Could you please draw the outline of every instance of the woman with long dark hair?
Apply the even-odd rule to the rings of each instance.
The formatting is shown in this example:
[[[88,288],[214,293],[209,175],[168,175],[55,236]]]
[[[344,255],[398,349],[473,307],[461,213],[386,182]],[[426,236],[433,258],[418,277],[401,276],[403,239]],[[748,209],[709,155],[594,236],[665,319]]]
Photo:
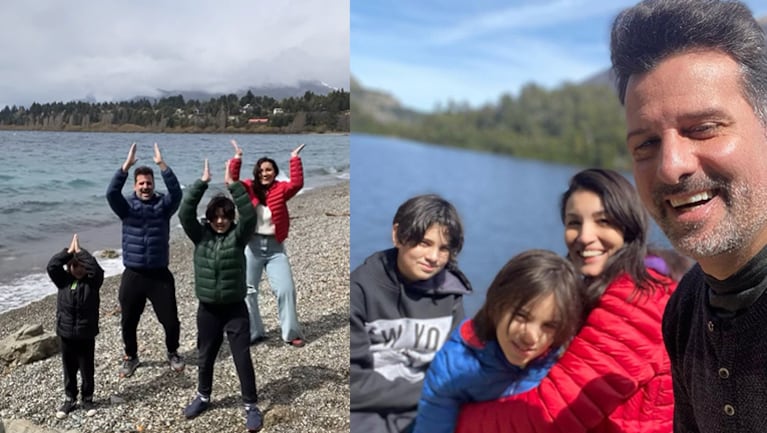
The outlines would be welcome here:
[[[258,305],[258,288],[263,271],[265,270],[273,293],[277,296],[278,313],[283,341],[295,347],[302,347],[306,342],[297,316],[296,305],[296,292],[292,272],[284,243],[288,235],[290,218],[288,212],[287,201],[298,193],[303,186],[303,169],[299,154],[305,145],[302,144],[292,151],[290,159],[290,178],[286,181],[276,180],[280,170],[272,158],[262,157],[256,163],[253,170],[253,179],[241,180],[249,194],[257,215],[257,224],[252,237],[245,250],[247,295],[246,300],[250,316],[250,335],[251,343],[256,343],[265,338],[265,331]],[[236,153],[230,164],[229,169],[233,179],[238,180],[242,161],[242,151],[234,140],[231,140]]]
[[[560,208],[568,257],[580,271],[587,285],[587,314],[584,324],[563,355],[537,387],[526,393],[490,402],[476,403],[464,406],[456,431],[461,433],[476,432],[625,432],[671,432],[673,420],[673,397],[669,359],[665,350],[661,330],[661,318],[675,282],[645,265],[647,250],[648,217],[633,186],[617,172],[603,169],[588,169],[575,174],[561,199]]]

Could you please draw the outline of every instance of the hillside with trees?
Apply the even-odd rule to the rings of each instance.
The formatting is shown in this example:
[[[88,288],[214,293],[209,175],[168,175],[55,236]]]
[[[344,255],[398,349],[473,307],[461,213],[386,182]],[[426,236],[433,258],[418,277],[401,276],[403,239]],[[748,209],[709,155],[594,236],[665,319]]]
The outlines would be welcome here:
[[[420,113],[403,107],[395,98],[385,92],[365,88],[355,78],[351,76],[351,104],[355,131],[363,131],[369,133],[381,133],[385,134],[388,128],[387,124],[398,122],[409,124],[413,123],[420,117]]]
[[[508,94],[501,95],[496,103],[477,108],[452,101],[431,113],[420,113],[403,107],[395,98],[383,91],[367,89],[352,76],[352,128],[356,132],[395,136],[431,143],[510,155],[521,158],[537,159],[586,166],[594,166],[627,169],[631,165],[625,142],[626,129],[624,115],[614,87],[614,77],[610,69],[606,69],[578,84],[567,83],[549,91],[535,84],[529,84],[522,88],[516,97]],[[767,32],[767,16],[758,20],[763,30]]]
[[[474,108],[462,103],[449,102],[442,108],[427,114],[410,112],[389,100],[384,110],[356,97],[356,91],[352,93],[353,120],[353,131],[395,136],[421,141],[526,158],[581,165],[625,168],[630,163],[625,145],[625,122],[622,108],[614,91],[610,86],[602,84],[565,84],[553,90],[547,90],[535,84],[529,84],[521,89],[518,96],[502,95],[496,103]],[[391,113],[406,113],[396,116]]]
[[[307,90],[302,97],[290,97],[279,100],[269,96],[256,96],[250,90],[241,96],[234,94],[224,95],[204,101],[185,98],[181,95],[163,97],[154,101],[144,98],[129,101],[92,103],[80,101],[44,103],[33,103],[27,108],[22,106],[4,107],[0,112],[0,129],[11,130],[35,130],[121,132],[132,132],[279,133],[299,133],[350,132],[350,93],[343,90],[334,90],[323,96]]]

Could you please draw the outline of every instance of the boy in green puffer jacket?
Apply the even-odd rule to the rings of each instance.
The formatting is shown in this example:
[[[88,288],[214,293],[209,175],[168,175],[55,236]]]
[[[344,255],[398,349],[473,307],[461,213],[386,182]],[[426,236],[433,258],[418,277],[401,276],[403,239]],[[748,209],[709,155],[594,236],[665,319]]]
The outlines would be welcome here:
[[[207,220],[204,224],[197,220],[197,207],[210,181],[209,162],[205,160],[203,174],[186,192],[179,211],[179,218],[185,232],[194,244],[195,293],[199,301],[197,316],[199,366],[198,373],[198,391],[196,397],[184,410],[185,417],[193,419],[209,407],[213,380],[213,367],[225,333],[228,339],[233,359],[240,382],[246,414],[246,428],[252,433],[262,428],[262,416],[256,405],[257,395],[255,376],[250,353],[249,324],[249,314],[244,300],[246,295],[244,250],[256,225],[256,214],[245,188],[238,182],[233,182],[225,169],[225,181],[234,201],[223,195],[217,195],[210,200],[205,214]],[[235,203],[240,216],[240,222],[235,224]]]

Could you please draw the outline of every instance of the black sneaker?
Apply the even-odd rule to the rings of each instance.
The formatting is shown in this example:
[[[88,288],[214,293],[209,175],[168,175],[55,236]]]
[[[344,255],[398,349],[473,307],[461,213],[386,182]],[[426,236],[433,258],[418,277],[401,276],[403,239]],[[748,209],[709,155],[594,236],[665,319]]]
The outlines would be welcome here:
[[[259,409],[254,405],[246,405],[246,428],[249,433],[254,433],[259,431],[262,429],[263,425],[262,415]]]
[[[259,344],[265,342],[267,339],[266,335],[262,335],[262,336],[257,337],[250,340],[250,344],[251,346]]]
[[[168,354],[168,359],[170,367],[173,371],[179,372],[183,371],[185,367],[185,364],[183,359],[177,352],[173,352]]]
[[[125,378],[129,377],[133,375],[136,369],[140,364],[138,356],[132,357],[125,355],[123,359],[123,362],[119,372],[120,377]]]
[[[62,404],[58,410],[55,415],[57,419],[63,419],[67,417],[69,413],[73,411],[77,406],[76,401],[67,397]]]
[[[85,416],[90,417],[94,416],[96,413],[96,407],[92,397],[88,397],[90,398],[83,398],[81,405],[81,406],[85,413]]]
[[[192,419],[199,415],[203,412],[209,407],[210,403],[209,398],[205,399],[198,393],[194,400],[185,408],[183,412],[184,416],[188,419]]]

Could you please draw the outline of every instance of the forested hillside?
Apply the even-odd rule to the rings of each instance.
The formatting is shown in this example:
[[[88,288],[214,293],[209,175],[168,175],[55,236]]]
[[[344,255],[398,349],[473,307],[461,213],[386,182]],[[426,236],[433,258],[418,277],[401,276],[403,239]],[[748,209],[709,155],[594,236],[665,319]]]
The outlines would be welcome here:
[[[431,113],[422,113],[407,109],[385,91],[368,89],[352,76],[352,127],[354,131],[395,136],[432,143],[513,155],[517,157],[536,159],[587,166],[596,166],[626,169],[630,163],[625,144],[625,122],[623,111],[614,88],[612,75],[608,68],[579,84],[568,83],[551,90],[530,83],[520,90],[517,96],[501,95],[496,103],[480,107],[471,107],[459,102],[448,102],[446,106]],[[763,29],[767,31],[767,16],[758,20]]]
[[[29,107],[4,107],[0,112],[0,129],[96,131],[209,132],[253,132],[276,133],[329,132],[348,132],[350,128],[350,94],[342,89],[320,96],[308,91],[301,97],[291,97],[279,100],[266,96],[255,96],[250,90],[243,96],[231,94],[205,101],[187,100],[181,95],[165,97],[155,101],[143,98],[137,100],[120,102],[90,103],[81,101],[44,103],[34,103]]]
[[[625,168],[629,163],[625,143],[625,124],[622,108],[614,91],[609,85],[567,84],[553,90],[547,90],[534,84],[527,84],[516,97],[506,94],[500,97],[497,103],[475,108],[456,103],[448,103],[444,109],[426,114],[409,111],[389,101],[386,107],[374,106],[375,99],[359,99],[356,91],[352,90],[352,127],[354,131],[390,135],[439,144],[512,155],[520,157],[583,165]],[[378,101],[387,100],[378,94]]]

